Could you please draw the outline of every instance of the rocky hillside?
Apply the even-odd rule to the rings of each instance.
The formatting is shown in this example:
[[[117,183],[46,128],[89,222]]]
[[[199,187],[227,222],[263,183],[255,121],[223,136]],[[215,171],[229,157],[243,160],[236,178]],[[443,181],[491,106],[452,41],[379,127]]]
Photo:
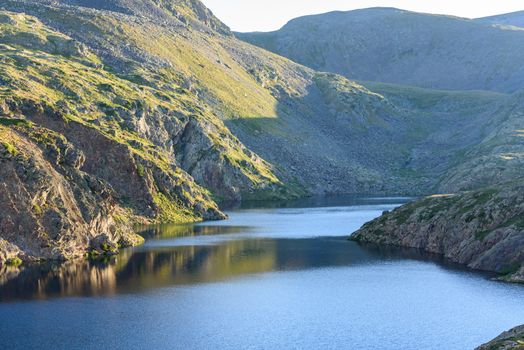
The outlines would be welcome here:
[[[7,214],[0,217],[0,236],[5,240],[3,260],[17,256],[29,260],[41,257],[68,257],[82,254],[91,249],[102,253],[98,237],[104,237],[104,246],[117,247],[128,222],[179,222],[224,218],[216,202],[232,200],[287,198],[312,193],[341,193],[424,194],[449,188],[468,189],[513,177],[521,165],[522,144],[518,93],[444,91],[378,83],[357,83],[337,74],[321,73],[239,40],[197,0],[119,0],[97,1],[71,0],[4,0],[0,4],[0,125],[10,141],[5,143],[2,161],[23,172],[31,172],[36,165],[24,162],[32,154],[41,154],[38,168],[57,190],[48,193],[40,182],[34,186],[32,178],[4,178],[0,184],[8,189],[1,204]],[[26,238],[38,233],[40,249],[30,246]],[[63,235],[72,234],[74,244],[62,249]],[[73,206],[58,213],[59,197]],[[26,197],[22,206],[14,200],[22,191]],[[108,203],[98,200],[99,190],[107,194]],[[464,154],[473,164],[464,169]],[[50,226],[46,214],[57,217]],[[80,219],[84,225],[67,226]],[[58,247],[58,254],[45,246]],[[56,237],[46,244],[45,236]]]
[[[152,64],[148,69],[133,60],[139,52],[122,52],[98,34],[122,14],[106,14],[53,2],[44,6],[43,2],[15,1],[0,4],[14,11],[0,11],[0,49],[1,53],[0,118],[2,137],[2,188],[0,227],[1,246],[0,260],[66,259],[82,255],[88,250],[100,253],[115,253],[120,245],[136,244],[141,240],[131,232],[130,223],[137,221],[162,221],[183,222],[206,219],[221,219],[225,217],[218,209],[213,198],[236,199],[261,193],[276,197],[292,195],[273,173],[270,165],[245,147],[209,109],[198,100],[198,93],[180,81],[182,74],[159,70],[167,62],[143,61]],[[102,40],[92,46],[63,33],[66,24],[55,19],[58,14],[70,26],[69,33],[76,29],[88,37]],[[31,11],[56,24],[55,28],[46,25],[39,18],[26,14]],[[117,36],[107,33],[107,37],[117,41]],[[123,40],[119,44],[122,49],[127,44]]]
[[[488,124],[493,126],[492,130],[484,129],[484,136],[478,144],[473,145],[457,156],[455,161],[442,178],[437,187],[440,193],[453,193],[457,191],[475,189],[492,184],[503,183],[521,177],[524,164],[524,91],[512,95],[499,109]]]
[[[441,254],[452,261],[466,265],[470,268],[500,273],[502,280],[524,283],[524,181],[516,182],[475,191],[449,195],[440,195],[425,198],[403,206],[391,212],[385,213],[379,218],[365,225],[358,231],[352,235],[351,239],[359,242],[398,246],[422,249],[431,253]]]
[[[267,33],[254,33],[238,34],[240,38],[317,70],[341,74],[351,79],[411,85],[428,88],[463,90],[487,90],[503,92],[514,92],[524,86],[524,53],[519,48],[524,45],[524,32],[478,20],[472,20],[448,16],[422,14],[391,8],[373,8],[346,12],[335,12],[298,18],[291,21],[278,31]]]
[[[524,349],[524,326],[520,326],[503,333],[498,337],[491,341],[477,348],[476,350],[520,350]]]
[[[291,21],[279,31],[268,33],[238,33],[239,37],[315,69],[341,74],[351,79],[361,80],[360,84],[383,98],[396,109],[386,113],[394,119],[389,125],[396,129],[393,137],[382,135],[376,131],[366,135],[367,144],[352,143],[353,149],[366,149],[364,158],[372,144],[381,143],[380,151],[392,150],[382,142],[400,134],[402,139],[388,156],[387,160],[397,160],[403,164],[387,165],[374,154],[380,169],[395,169],[386,181],[401,192],[404,184],[415,184],[424,193],[445,193],[473,189],[510,180],[519,176],[522,165],[524,119],[521,113],[523,95],[524,63],[513,51],[523,43],[524,31],[499,27],[482,21],[424,14],[388,8],[373,8],[347,12],[336,12],[300,18]],[[373,179],[377,174],[369,170],[364,178]],[[351,131],[344,131],[354,141],[360,135],[350,135]],[[333,113],[333,107],[321,108]],[[336,131],[344,128],[336,125]]]

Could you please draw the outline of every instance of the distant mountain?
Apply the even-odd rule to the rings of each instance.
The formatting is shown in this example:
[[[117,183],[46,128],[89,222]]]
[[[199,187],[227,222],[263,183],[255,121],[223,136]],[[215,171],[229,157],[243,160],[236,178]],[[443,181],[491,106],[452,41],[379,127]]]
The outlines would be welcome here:
[[[353,80],[374,81],[411,85],[427,88],[461,90],[487,90],[503,92],[513,92],[524,87],[524,37],[524,31],[517,31],[493,25],[487,22],[447,16],[417,13],[391,8],[373,8],[346,12],[335,12],[298,18],[291,21],[278,31],[266,33],[237,33],[239,38],[289,58],[314,69],[341,74]]]
[[[487,17],[476,19],[479,21],[486,22],[494,24],[505,25],[519,27],[524,27],[524,11],[520,11],[518,12],[510,13]]]

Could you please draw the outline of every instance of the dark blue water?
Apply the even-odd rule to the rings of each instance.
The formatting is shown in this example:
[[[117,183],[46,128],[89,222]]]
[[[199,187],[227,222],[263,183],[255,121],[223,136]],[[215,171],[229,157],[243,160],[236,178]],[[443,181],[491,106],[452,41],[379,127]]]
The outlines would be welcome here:
[[[366,221],[399,204],[403,199],[377,199],[319,201],[283,208],[232,210],[229,221],[186,226],[164,225],[145,232],[149,239],[143,247],[125,251],[119,257],[106,261],[72,263],[56,266],[39,266],[5,274],[0,279],[0,349],[142,349],[146,348],[177,349],[472,349],[508,328],[524,323],[524,287],[491,281],[490,276],[470,271],[416,251],[365,247],[347,241],[346,236]]]

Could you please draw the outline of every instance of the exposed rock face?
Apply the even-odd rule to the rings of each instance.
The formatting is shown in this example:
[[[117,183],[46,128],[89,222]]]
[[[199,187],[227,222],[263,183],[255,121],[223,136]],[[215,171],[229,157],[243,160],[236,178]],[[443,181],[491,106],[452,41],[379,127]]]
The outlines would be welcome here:
[[[103,236],[107,241],[120,246],[136,245],[142,242],[142,238],[134,233],[123,209],[118,206],[115,193],[108,184],[93,176],[80,170],[84,161],[83,153],[63,139],[54,139],[56,148],[47,147],[43,150],[36,146],[29,137],[20,135],[4,127],[0,127],[1,142],[0,147],[0,213],[0,259],[5,262],[16,257],[26,260],[49,259],[63,260],[86,255],[92,242]]]
[[[477,348],[476,350],[520,350],[524,349],[524,326],[520,326],[512,329],[508,331],[503,333],[499,336],[493,340]]]
[[[364,243],[373,243],[423,249],[428,252],[440,254],[457,263],[466,264],[469,268],[496,272],[502,275],[501,279],[514,282],[523,282],[524,252],[524,185],[519,182],[476,191],[456,194],[428,197],[403,206],[391,212],[385,213],[379,218],[365,225],[351,236],[352,240]]]
[[[230,34],[229,28],[214,16],[212,12],[198,0],[36,0],[32,2],[38,2],[56,6],[60,5],[79,6],[89,8],[98,9],[127,14],[148,17],[173,25],[190,25],[195,26],[200,29],[206,27],[212,30],[228,35]]]

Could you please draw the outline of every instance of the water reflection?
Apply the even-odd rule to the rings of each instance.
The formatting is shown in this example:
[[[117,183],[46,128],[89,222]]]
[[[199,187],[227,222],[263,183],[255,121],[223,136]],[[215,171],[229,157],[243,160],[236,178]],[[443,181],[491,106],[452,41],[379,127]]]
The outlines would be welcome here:
[[[138,232],[147,239],[162,239],[199,236],[218,235],[236,234],[253,230],[255,228],[248,226],[216,225],[194,224],[185,225],[174,224],[162,224],[158,225],[143,226],[138,228]]]
[[[380,204],[373,205],[361,200],[355,205],[338,206],[348,201],[335,202],[328,200],[325,207],[308,202],[309,208],[297,204],[288,208],[241,210],[231,212],[229,221],[188,225],[159,225],[140,229],[140,233],[147,238],[146,245],[137,248],[125,250],[118,256],[99,261],[81,261],[58,264],[43,264],[4,271],[0,280],[0,300],[5,301],[16,299],[44,299],[52,297],[114,295],[122,293],[135,293],[175,285],[182,285],[220,281],[248,274],[255,274],[273,271],[294,270],[375,263],[384,257],[384,252],[374,249],[366,249],[346,240],[347,235],[365,222],[398,205],[393,203],[400,200],[387,201],[380,198]]]
[[[383,263],[389,261],[402,259],[433,260],[439,263],[444,263],[439,256],[432,257],[415,250],[386,248],[370,246],[362,247],[341,238],[331,238],[301,239],[259,239],[236,241],[228,241],[221,245],[203,246],[185,246],[173,248],[162,248],[146,250],[126,250],[120,255],[104,261],[93,261],[71,262],[58,265],[41,265],[21,270],[17,277],[5,281],[0,288],[0,300],[5,301],[15,299],[45,299],[51,297],[113,295],[124,293],[136,293],[168,286],[213,282],[225,280],[244,275],[275,271],[284,271]],[[447,265],[455,270],[457,266]]]
[[[0,288],[0,299],[28,298],[41,299],[55,296],[104,295],[142,291],[171,285],[200,283],[218,281],[246,274],[252,274],[278,270],[301,269],[340,265],[362,262],[370,258],[364,250],[358,249],[348,252],[348,244],[354,248],[354,244],[340,239],[311,239],[287,240],[253,239],[254,240],[228,241],[221,245],[203,246],[188,246],[142,250],[126,250],[120,255],[104,261],[93,261],[71,262],[58,265],[40,265],[23,269],[16,278],[5,281]]]
[[[346,239],[349,232],[397,203],[380,203],[359,205],[253,209],[230,211],[231,221],[182,226],[165,225],[149,228],[144,234],[149,238],[144,246],[123,251],[121,255],[104,261],[82,261],[5,270],[0,283],[0,327],[3,331],[0,346],[7,349],[57,348],[66,349],[87,348],[94,344],[103,344],[112,348],[190,348],[201,349],[290,348],[313,349],[323,348],[394,349],[459,349],[472,348],[508,328],[522,322],[524,290],[519,286],[491,282],[483,276],[443,262],[442,258],[415,251],[359,245]],[[53,299],[43,303],[37,299]]]

